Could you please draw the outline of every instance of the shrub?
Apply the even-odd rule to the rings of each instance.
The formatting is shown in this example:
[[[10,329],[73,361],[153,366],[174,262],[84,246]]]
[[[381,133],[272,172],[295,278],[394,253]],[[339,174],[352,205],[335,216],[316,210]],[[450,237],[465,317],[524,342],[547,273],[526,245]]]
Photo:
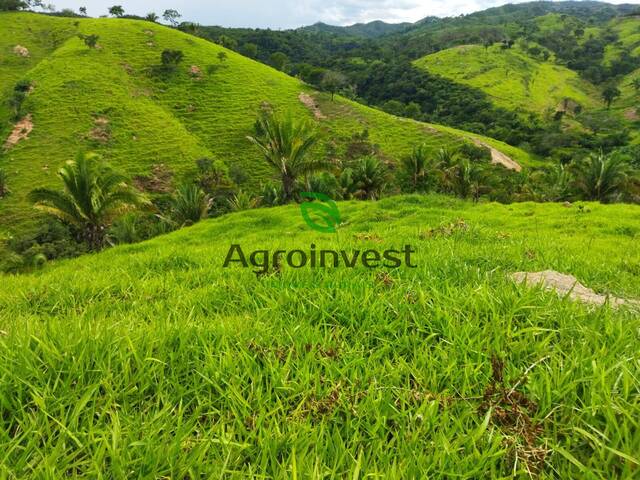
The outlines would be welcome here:
[[[208,217],[209,211],[212,205],[212,199],[196,185],[187,183],[180,186],[171,199],[170,214],[171,215],[169,221],[175,226],[179,227],[192,225]]]
[[[162,52],[161,57],[161,62],[163,66],[168,69],[174,68],[183,61],[184,55],[182,51],[176,50],[167,49]]]
[[[92,48],[96,48],[98,40],[99,40],[99,36],[94,34],[90,35],[78,34],[78,36],[84,43],[87,47]]]

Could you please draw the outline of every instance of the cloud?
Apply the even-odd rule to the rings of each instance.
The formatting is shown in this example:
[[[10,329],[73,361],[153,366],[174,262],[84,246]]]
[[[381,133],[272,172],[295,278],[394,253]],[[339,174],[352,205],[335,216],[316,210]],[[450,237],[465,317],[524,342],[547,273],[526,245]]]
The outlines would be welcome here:
[[[174,0],[48,0],[60,8],[71,8],[75,10],[82,6],[86,6],[92,16],[105,15],[110,5],[122,4],[128,13],[143,15],[151,11],[161,14],[165,9],[176,8],[182,13],[184,19],[197,22],[204,25],[212,25],[281,28],[293,28],[321,21],[332,24],[342,25],[379,20],[390,22],[415,22],[427,16],[453,16],[470,13],[506,3],[520,3],[525,0],[316,0],[193,0],[179,4]],[[614,0],[610,3],[640,3],[640,0]]]

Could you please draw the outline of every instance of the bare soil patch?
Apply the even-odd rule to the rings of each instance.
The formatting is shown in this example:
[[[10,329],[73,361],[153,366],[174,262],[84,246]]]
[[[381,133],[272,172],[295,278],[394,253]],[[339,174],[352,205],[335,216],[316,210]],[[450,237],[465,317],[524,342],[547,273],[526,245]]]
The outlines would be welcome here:
[[[327,118],[322,112],[319,107],[314,98],[307,94],[302,91],[298,97],[301,103],[302,103],[313,113],[316,120],[323,120]]]
[[[480,147],[484,147],[490,150],[492,159],[492,163],[497,165],[501,165],[508,169],[518,172],[522,171],[521,165],[502,152],[494,148],[482,141],[475,138],[472,138],[473,143]]]
[[[152,167],[151,175],[143,176],[136,176],[134,179],[134,184],[137,189],[149,193],[171,193],[172,191],[173,172],[164,164],[157,164]]]
[[[90,138],[101,143],[106,143],[110,140],[111,136],[109,125],[109,119],[103,116],[99,116],[94,119],[94,127],[91,131],[89,135]]]
[[[4,144],[4,149],[7,150],[11,148],[21,141],[27,139],[33,128],[32,116],[29,114],[20,121],[16,123],[13,130],[7,139]]]

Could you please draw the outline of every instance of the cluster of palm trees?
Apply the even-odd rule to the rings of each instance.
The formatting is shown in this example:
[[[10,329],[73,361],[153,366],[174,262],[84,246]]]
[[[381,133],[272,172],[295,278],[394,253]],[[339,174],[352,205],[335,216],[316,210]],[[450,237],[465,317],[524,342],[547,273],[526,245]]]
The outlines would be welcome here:
[[[161,212],[141,193],[129,185],[124,177],[107,168],[95,154],[79,154],[76,159],[68,162],[57,172],[63,183],[63,191],[40,188],[32,191],[29,197],[37,209],[49,214],[70,225],[91,251],[99,250],[109,243],[109,231],[117,219],[127,212],[146,209],[165,226],[166,231],[193,224],[210,215],[214,201],[210,186],[224,187],[225,210],[242,210],[264,205],[283,204],[297,199],[301,191],[312,191],[329,195],[336,199],[353,199],[374,200],[380,198],[390,182],[390,172],[385,163],[374,155],[368,154],[344,163],[319,159],[315,149],[319,141],[319,133],[308,123],[268,112],[259,115],[254,135],[247,138],[260,151],[278,183],[267,187],[260,199],[240,190],[234,191],[214,165],[202,164],[200,183],[188,183],[181,186],[172,194],[167,207]],[[560,201],[578,199],[606,202],[618,200],[633,178],[626,162],[619,156],[597,154],[572,167],[559,166],[541,176],[518,176],[516,181],[511,180],[520,196],[512,195],[511,199]],[[398,176],[403,191],[418,193],[437,191],[476,201],[484,194],[501,188],[498,170],[487,162],[471,160],[461,152],[443,149],[434,154],[423,144],[400,162]],[[117,230],[124,241],[135,238],[135,218],[128,216],[117,224]],[[4,175],[0,170],[0,198],[9,192]]]
[[[435,155],[431,154],[424,144],[413,149],[413,153],[402,160],[401,183],[403,183],[403,190],[414,193],[425,193],[431,191],[439,191],[445,193],[452,194],[464,199],[471,198],[477,202],[481,195],[489,190],[494,180],[487,164],[477,161],[472,161],[460,153],[444,148],[439,150]]]
[[[294,120],[289,116],[281,117],[271,112],[262,112],[257,120],[255,134],[246,138],[258,148],[267,164],[271,167],[275,178],[279,183],[279,192],[273,192],[273,186],[267,186],[272,191],[263,197],[263,203],[286,203],[296,199],[300,191],[311,191],[327,194],[337,199],[349,199],[354,198],[372,200],[379,199],[388,182],[388,170],[383,162],[373,155],[365,155],[355,161],[344,163],[328,161],[319,157],[314,150],[320,138],[318,131],[307,122]]]

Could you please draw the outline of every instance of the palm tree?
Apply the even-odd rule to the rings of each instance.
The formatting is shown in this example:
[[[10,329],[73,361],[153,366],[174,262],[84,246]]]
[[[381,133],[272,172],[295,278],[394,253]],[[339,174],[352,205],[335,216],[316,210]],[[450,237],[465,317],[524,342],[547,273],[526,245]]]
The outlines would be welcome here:
[[[546,179],[547,191],[547,198],[551,201],[555,202],[568,200],[570,196],[572,179],[571,172],[563,164],[558,163],[549,173]]]
[[[235,194],[228,200],[228,204],[231,211],[237,212],[256,208],[259,203],[259,199],[254,198],[249,194],[241,190],[240,190]]]
[[[199,186],[194,184],[183,184],[178,188],[171,201],[171,219],[176,226],[180,227],[197,223],[207,217],[211,208],[213,201],[210,196],[203,192]]]
[[[325,165],[324,161],[309,158],[311,150],[318,141],[318,133],[305,122],[296,122],[289,116],[282,119],[271,113],[264,113],[258,119],[256,126],[257,135],[247,137],[249,141],[258,147],[267,162],[271,167],[282,183],[284,202],[290,201],[293,197],[296,180],[300,177],[323,169]]]
[[[386,185],[387,175],[386,169],[380,160],[372,156],[362,157],[353,172],[353,178],[358,188],[355,196],[363,199],[372,200],[376,200],[381,197],[382,192]]]
[[[576,178],[576,186],[583,194],[586,200],[592,200],[606,203],[612,199],[615,195],[622,193],[628,177],[628,166],[623,158],[614,156],[606,156],[601,152],[600,154],[592,155],[582,164],[577,167]]]
[[[464,199],[472,197],[475,203],[479,200],[481,194],[486,192],[489,188],[490,179],[487,170],[482,166],[465,158],[461,158],[452,166],[446,169],[444,173],[445,177],[445,183],[452,192],[458,196]]]
[[[437,170],[433,162],[430,158],[425,143],[414,148],[413,152],[402,160],[402,166],[403,172],[406,176],[406,180],[410,187],[412,192],[424,192],[429,190],[433,185]]]
[[[94,154],[77,154],[76,160],[68,161],[59,171],[58,175],[63,183],[63,192],[40,188],[33,190],[29,195],[29,199],[35,204],[35,208],[49,214],[74,227],[91,250],[99,250],[104,246],[107,229],[120,214],[147,203],[140,193],[131,188],[126,182],[126,178],[98,164],[99,157]]]
[[[436,162],[439,168],[444,170],[453,166],[458,162],[459,158],[458,153],[452,151],[446,148],[441,148],[436,155]]]

